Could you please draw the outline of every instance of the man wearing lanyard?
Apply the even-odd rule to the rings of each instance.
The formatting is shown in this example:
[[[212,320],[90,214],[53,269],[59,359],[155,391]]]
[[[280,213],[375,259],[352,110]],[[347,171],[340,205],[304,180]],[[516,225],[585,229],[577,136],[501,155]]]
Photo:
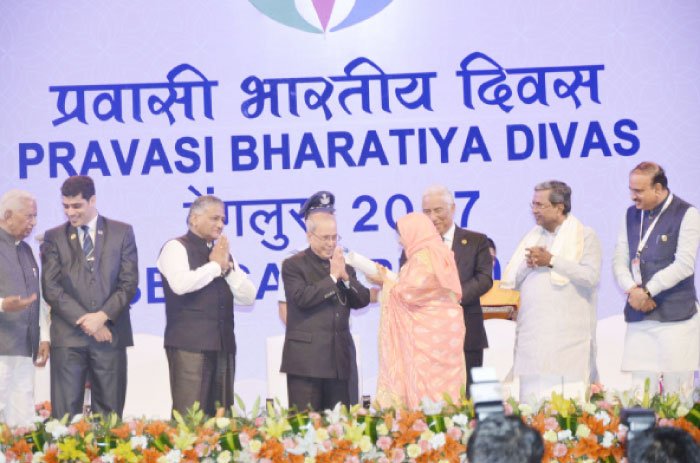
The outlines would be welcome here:
[[[642,391],[647,378],[650,385],[650,393],[657,393],[661,378],[664,393],[679,393],[684,400],[692,399],[693,375],[700,360],[700,322],[694,278],[694,270],[700,238],[700,215],[697,209],[668,191],[668,180],[662,167],[652,162],[642,162],[630,172],[629,187],[634,205],[629,208],[619,230],[613,261],[616,281],[628,297],[624,311],[627,328],[622,366],[622,370],[632,372],[634,385]]]

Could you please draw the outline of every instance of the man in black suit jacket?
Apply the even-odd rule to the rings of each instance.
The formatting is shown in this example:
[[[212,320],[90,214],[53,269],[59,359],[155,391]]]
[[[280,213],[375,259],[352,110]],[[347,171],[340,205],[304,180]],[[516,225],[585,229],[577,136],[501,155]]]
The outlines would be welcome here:
[[[304,205],[301,212],[307,217],[306,223],[309,248],[285,260],[282,265],[282,275],[287,301],[287,322],[281,367],[280,371],[287,374],[287,382],[289,405],[303,411],[309,407],[315,410],[332,409],[339,401],[349,406],[350,400],[348,382],[350,378],[353,341],[349,327],[349,310],[365,307],[369,302],[369,290],[359,283],[352,268],[345,264],[342,249],[337,246],[338,240],[336,220],[332,213],[333,196],[327,192],[318,192]]]
[[[460,302],[463,309],[466,330],[464,348],[467,376],[467,395],[472,381],[470,368],[483,366],[483,351],[488,345],[480,301],[480,297],[492,287],[492,270],[493,262],[489,250],[488,239],[485,235],[457,227],[453,220],[455,209],[454,197],[450,190],[441,185],[434,185],[425,190],[422,199],[422,211],[429,217],[446,243],[454,253],[462,289],[462,298]]]
[[[133,345],[129,308],[138,286],[137,252],[133,230],[130,225],[105,218],[97,213],[94,183],[89,176],[74,176],[66,180],[61,188],[63,207],[69,221],[46,232],[41,248],[43,294],[51,309],[51,399],[53,417],[60,418],[67,413],[72,416],[82,412],[85,382],[88,373],[91,381],[92,410],[97,413],[115,412],[121,416],[125,402],[127,368],[126,347]]]

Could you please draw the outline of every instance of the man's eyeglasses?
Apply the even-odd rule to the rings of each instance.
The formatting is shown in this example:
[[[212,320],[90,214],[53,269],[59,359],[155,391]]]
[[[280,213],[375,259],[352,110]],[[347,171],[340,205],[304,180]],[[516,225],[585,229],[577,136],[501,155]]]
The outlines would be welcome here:
[[[312,235],[321,241],[325,243],[334,243],[340,242],[342,238],[340,235],[336,234],[337,235],[332,235],[320,236],[312,232],[310,232]]]
[[[542,210],[550,207],[552,206],[551,202],[550,204],[544,204],[535,202],[531,202],[533,203],[530,203],[530,208],[533,210]]]

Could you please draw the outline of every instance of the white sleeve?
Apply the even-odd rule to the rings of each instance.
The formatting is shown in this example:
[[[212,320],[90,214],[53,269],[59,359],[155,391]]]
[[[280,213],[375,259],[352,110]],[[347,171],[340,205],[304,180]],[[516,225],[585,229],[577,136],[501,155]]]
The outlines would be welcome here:
[[[550,262],[554,271],[568,278],[572,284],[580,287],[591,288],[597,287],[600,281],[602,258],[602,249],[597,235],[590,229],[586,228],[584,238],[584,247],[580,262],[574,262],[559,256],[553,256]]]
[[[234,258],[234,267],[226,278],[226,280],[234,296],[234,304],[241,305],[247,306],[254,304],[256,296],[256,291],[255,287],[248,277],[248,276],[240,267]]]
[[[618,285],[624,292],[636,286],[630,268],[630,264],[629,245],[627,235],[627,228],[626,217],[625,215],[618,229],[618,234],[613,256],[613,272]]]
[[[193,270],[190,267],[186,249],[178,240],[170,240],[163,248],[157,262],[157,267],[160,272],[168,281],[168,283],[175,294],[181,295],[193,292],[202,288],[208,284],[221,274],[221,268],[217,262],[209,262]]]
[[[39,285],[39,303],[40,307],[39,320],[40,338],[40,342],[50,342],[50,322],[48,312],[48,305],[44,299],[42,293],[41,285]]]
[[[675,256],[675,260],[668,266],[654,274],[648,282],[646,286],[652,296],[656,295],[675,286],[679,283],[693,274],[699,245],[700,245],[700,214],[694,206],[687,209],[687,210],[681,222]]]

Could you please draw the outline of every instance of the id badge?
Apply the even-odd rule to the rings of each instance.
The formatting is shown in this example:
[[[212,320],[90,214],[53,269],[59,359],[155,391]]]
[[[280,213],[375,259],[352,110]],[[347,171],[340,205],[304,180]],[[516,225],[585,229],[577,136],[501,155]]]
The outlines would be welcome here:
[[[638,286],[642,286],[642,277],[641,272],[640,259],[639,258],[635,258],[635,259],[631,261],[631,270],[633,278],[635,282]]]

